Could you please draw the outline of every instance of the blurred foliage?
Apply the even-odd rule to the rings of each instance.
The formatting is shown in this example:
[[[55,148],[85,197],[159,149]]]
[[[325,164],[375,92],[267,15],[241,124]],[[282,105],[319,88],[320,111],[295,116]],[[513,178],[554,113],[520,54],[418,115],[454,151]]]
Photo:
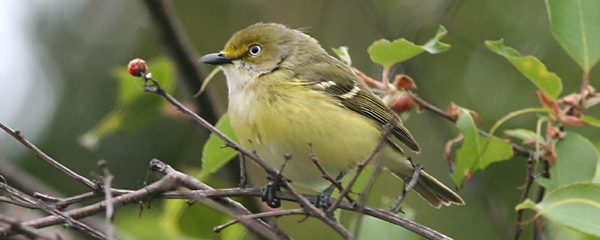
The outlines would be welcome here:
[[[214,134],[211,134],[209,138],[205,144],[203,148],[202,157],[202,166],[204,174],[212,174],[216,172],[220,169],[234,157],[238,155],[237,151],[229,147],[226,147],[225,141],[218,137]],[[229,115],[225,113],[215,125],[216,128],[235,142],[238,142],[237,138],[231,127],[230,122]]]
[[[112,111],[99,123],[92,129],[84,134],[79,138],[80,144],[91,150],[96,149],[101,140],[110,134],[128,130],[129,131],[139,128],[160,115],[164,108],[165,103],[163,99],[151,94],[146,93],[143,89],[144,82],[138,77],[132,77],[127,68],[124,66],[118,68],[115,73],[119,86],[117,107]],[[169,60],[163,58],[153,60],[148,63],[153,77],[158,83],[163,90],[170,94],[174,93],[175,79],[175,69],[173,65]]]

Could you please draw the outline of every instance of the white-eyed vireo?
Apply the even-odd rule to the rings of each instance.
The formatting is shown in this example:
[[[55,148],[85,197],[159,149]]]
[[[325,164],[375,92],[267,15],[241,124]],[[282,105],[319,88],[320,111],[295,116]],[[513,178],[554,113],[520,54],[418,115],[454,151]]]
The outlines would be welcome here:
[[[312,143],[315,155],[326,171],[333,176],[351,171],[372,152],[380,140],[388,122],[393,124],[392,135],[417,153],[420,148],[396,114],[357,77],[350,67],[328,54],[315,39],[300,31],[292,29],[280,24],[258,23],[234,34],[221,52],[205,55],[200,60],[205,63],[219,65],[226,75],[229,92],[229,113],[232,127],[243,146],[256,152],[266,162],[277,168],[284,164],[284,155],[291,154],[292,160],[288,161],[282,173],[285,177],[302,186],[317,190],[324,190],[329,184],[309,158],[311,151],[308,143]],[[459,195],[422,170],[415,190],[434,207],[453,204],[465,204]],[[413,163],[406,159],[397,145],[389,141],[380,151],[384,167],[403,180],[408,182],[414,171]]]

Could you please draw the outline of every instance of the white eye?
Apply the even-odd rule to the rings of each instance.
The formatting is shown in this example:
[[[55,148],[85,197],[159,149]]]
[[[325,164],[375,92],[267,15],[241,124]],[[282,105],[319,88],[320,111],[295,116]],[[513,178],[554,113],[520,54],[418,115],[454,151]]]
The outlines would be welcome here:
[[[262,49],[263,48],[259,45],[253,45],[249,47],[248,52],[249,54],[253,56],[257,56],[261,53]]]

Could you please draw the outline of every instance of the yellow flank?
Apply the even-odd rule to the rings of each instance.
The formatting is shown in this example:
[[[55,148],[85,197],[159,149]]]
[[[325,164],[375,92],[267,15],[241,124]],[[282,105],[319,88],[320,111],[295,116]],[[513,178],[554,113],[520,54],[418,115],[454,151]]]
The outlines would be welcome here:
[[[274,167],[279,168],[284,162],[284,154],[291,154],[292,158],[287,164],[282,174],[300,185],[317,190],[322,190],[330,184],[320,176],[322,175],[310,160],[310,149],[308,142],[312,143],[316,156],[329,174],[335,177],[341,172],[347,172],[372,152],[381,137],[381,132],[375,122],[361,115],[342,106],[333,99],[321,92],[312,91],[300,85],[295,81],[277,81],[273,79],[261,79],[261,81],[245,89],[246,94],[252,93],[256,95],[231,99],[229,111],[232,126],[241,144],[248,149],[255,149],[260,157]]]

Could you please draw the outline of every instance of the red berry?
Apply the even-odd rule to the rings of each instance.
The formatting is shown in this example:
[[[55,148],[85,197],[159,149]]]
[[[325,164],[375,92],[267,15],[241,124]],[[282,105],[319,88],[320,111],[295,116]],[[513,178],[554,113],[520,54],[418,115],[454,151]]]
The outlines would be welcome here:
[[[392,99],[390,106],[390,108],[397,112],[397,113],[401,113],[406,112],[411,110],[415,103],[414,102],[412,98],[405,92],[398,92]]]
[[[128,65],[128,70],[131,75],[136,77],[140,77],[147,69],[147,65],[145,61],[139,58],[137,58],[132,60],[131,60]]]

